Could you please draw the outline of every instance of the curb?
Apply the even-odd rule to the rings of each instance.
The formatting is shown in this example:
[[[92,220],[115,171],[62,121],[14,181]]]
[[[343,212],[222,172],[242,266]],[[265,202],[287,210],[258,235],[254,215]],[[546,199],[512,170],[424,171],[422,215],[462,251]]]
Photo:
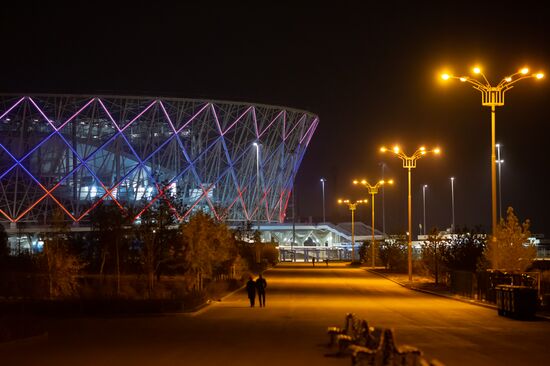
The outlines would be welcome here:
[[[475,300],[471,299],[467,299],[439,293],[423,289],[418,288],[395,280],[381,273],[376,272],[369,269],[365,269],[370,273],[377,275],[395,283],[405,288],[415,291],[437,296],[446,298],[458,301],[469,304],[483,307],[494,310],[497,310],[497,306],[491,304],[481,303]],[[550,321],[550,316],[536,314],[535,317],[543,319]]]
[[[494,305],[477,302],[474,300],[469,299],[465,299],[443,294],[423,289],[417,288],[419,287],[409,286],[410,285],[395,280],[381,273],[376,272],[369,269],[367,269],[368,272],[377,275],[395,283],[405,288],[415,291],[437,296],[446,298],[451,299],[462,302],[487,308],[494,310],[498,308]]]

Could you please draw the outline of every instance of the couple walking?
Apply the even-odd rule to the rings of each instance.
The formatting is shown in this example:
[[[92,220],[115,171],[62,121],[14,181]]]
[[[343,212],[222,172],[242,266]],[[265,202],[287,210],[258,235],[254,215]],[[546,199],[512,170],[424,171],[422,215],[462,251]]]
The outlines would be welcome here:
[[[265,307],[265,290],[267,286],[267,283],[260,273],[260,275],[256,281],[253,280],[252,276],[250,276],[246,286],[247,291],[250,302],[250,306],[254,308],[256,294],[257,292],[259,300],[260,307]]]

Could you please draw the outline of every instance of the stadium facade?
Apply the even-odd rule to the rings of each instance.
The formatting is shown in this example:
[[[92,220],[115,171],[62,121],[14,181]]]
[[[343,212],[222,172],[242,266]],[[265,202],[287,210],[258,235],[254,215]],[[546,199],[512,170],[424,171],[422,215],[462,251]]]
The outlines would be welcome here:
[[[60,207],[69,221],[86,224],[90,214],[101,202],[109,201],[129,213],[131,208],[140,207],[132,214],[135,221],[153,204],[176,197],[181,202],[177,216],[182,221],[195,209],[205,209],[220,220],[238,222],[248,221],[260,223],[283,222],[295,177],[307,147],[320,120],[313,113],[289,108],[255,104],[189,99],[115,96],[61,95],[0,95],[0,221],[28,226],[48,225],[52,210]]]

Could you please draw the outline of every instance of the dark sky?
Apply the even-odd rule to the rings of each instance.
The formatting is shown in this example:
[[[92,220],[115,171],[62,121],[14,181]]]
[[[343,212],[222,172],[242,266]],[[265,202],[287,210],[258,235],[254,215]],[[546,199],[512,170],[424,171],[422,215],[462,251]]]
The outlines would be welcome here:
[[[422,158],[413,174],[413,229],[416,233],[422,217],[422,184],[427,184],[427,227],[447,228],[451,221],[451,176],[455,177],[455,212],[457,226],[490,225],[490,111],[481,105],[480,93],[457,81],[444,86],[437,77],[442,68],[467,75],[475,64],[481,64],[492,83],[526,65],[550,73],[550,13],[526,1],[505,8],[502,2],[480,4],[464,2],[401,6],[391,0],[375,6],[346,6],[337,2],[325,7],[267,5],[257,2],[230,8],[203,1],[200,5],[175,7],[161,2],[139,2],[119,7],[112,2],[83,2],[80,6],[54,8],[44,5],[3,6],[0,12],[0,37],[2,44],[0,83],[1,92],[46,92],[142,94],[257,102],[306,109],[319,115],[321,121],[298,174],[296,195],[299,215],[317,220],[322,214],[320,177],[326,177],[327,220],[346,221],[349,211],[334,204],[338,197],[361,198],[365,192],[351,186],[351,179],[358,177],[374,181],[381,177],[380,163],[384,161],[397,184],[385,193],[386,226],[392,233],[406,230],[406,173],[397,157],[380,155],[379,145],[401,143],[409,153],[421,145],[442,147],[442,156]],[[548,131],[549,81],[525,80],[507,94],[506,105],[497,110],[497,141],[503,145],[502,206],[513,206],[521,220],[530,218],[534,232],[550,234]],[[370,222],[370,207],[358,212],[358,220]],[[377,217],[381,216],[381,200],[377,200]]]

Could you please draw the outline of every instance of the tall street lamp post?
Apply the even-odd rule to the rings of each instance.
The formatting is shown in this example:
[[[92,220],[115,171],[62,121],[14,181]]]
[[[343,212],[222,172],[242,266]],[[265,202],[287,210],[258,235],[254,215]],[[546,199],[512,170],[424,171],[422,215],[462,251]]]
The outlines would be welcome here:
[[[410,156],[408,156],[400,150],[399,146],[396,145],[392,150],[383,147],[379,150],[383,153],[388,151],[394,154],[402,160],[404,168],[408,170],[408,272],[409,282],[412,282],[412,228],[411,221],[412,217],[411,192],[411,169],[416,168],[416,161],[428,153],[440,154],[440,149],[436,148],[432,150],[428,150],[423,146],[418,149]]]
[[[386,234],[385,215],[385,189],[382,185],[382,231],[384,235]],[[385,171],[386,165],[383,161],[382,163],[380,163],[382,171],[382,179],[386,178],[385,177]]]
[[[257,193],[259,197],[261,197],[260,190],[260,147],[259,143],[255,142],[254,141],[253,145],[256,149],[256,195]],[[257,228],[259,231],[260,227],[260,221],[258,215],[257,217]]]
[[[358,204],[367,204],[368,200],[367,199],[359,200],[355,202],[351,202],[350,200],[346,199],[345,200],[339,199],[338,202],[340,204],[346,204],[351,212],[351,230],[352,252],[352,262],[355,258],[355,245],[354,224],[354,214]]]
[[[450,178],[451,184],[451,204],[452,214],[451,233],[454,234],[455,232],[455,217],[454,198],[454,182],[455,178],[453,177]]]
[[[428,187],[428,185],[424,184],[422,188],[423,188],[423,234],[426,235],[426,190]]]
[[[259,144],[255,142],[254,141],[253,145],[256,149],[256,173],[257,183],[259,183],[259,159],[260,161],[259,154]]]
[[[354,185],[360,184],[364,186],[368,189],[368,192],[371,196],[371,216],[372,218],[371,225],[372,243],[371,241],[372,253],[372,267],[375,268],[375,234],[374,230],[375,226],[375,195],[378,194],[379,188],[384,186],[386,183],[393,184],[393,180],[389,180],[387,181],[383,180],[379,180],[376,184],[372,185],[364,179],[360,181],[356,180],[352,181]]]
[[[326,180],[325,178],[321,178],[320,180],[322,187],[322,200],[323,218],[323,223],[327,222],[326,221],[325,210],[325,184]]]
[[[473,88],[480,91],[482,96],[482,106],[486,106],[491,107],[491,157],[490,161],[491,167],[492,197],[492,233],[495,234],[497,225],[496,190],[496,176],[495,131],[495,110],[497,106],[503,106],[505,93],[512,88],[514,84],[523,79],[531,78],[542,79],[545,75],[542,73],[531,74],[526,66],[517,72],[504,78],[495,86],[491,85],[488,80],[479,67],[473,67],[474,74],[482,76],[482,81],[477,80],[475,77],[462,76],[458,77],[445,73],[441,75],[442,80],[456,79],[462,82],[467,82],[471,84]]]
[[[500,144],[496,144],[497,152],[497,158],[496,162],[498,165],[498,193],[499,199],[498,197],[499,203],[498,202],[499,210],[499,220],[502,219],[502,208],[501,197],[502,193],[501,176],[501,166],[503,162],[504,164],[504,160],[501,159],[500,150],[501,145]]]

